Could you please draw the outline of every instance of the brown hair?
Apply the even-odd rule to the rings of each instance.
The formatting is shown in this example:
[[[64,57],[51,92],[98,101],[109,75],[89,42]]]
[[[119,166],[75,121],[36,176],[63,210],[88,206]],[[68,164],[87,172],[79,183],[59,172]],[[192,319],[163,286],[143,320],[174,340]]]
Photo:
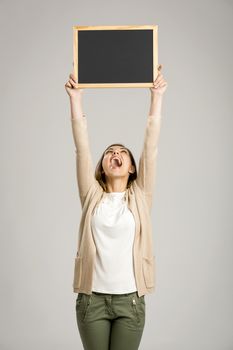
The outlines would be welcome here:
[[[127,149],[129,153],[132,165],[135,167],[135,172],[130,174],[128,179],[127,188],[129,188],[134,180],[137,178],[137,169],[135,160],[131,151],[121,143],[116,143],[109,145],[104,151],[101,157],[96,166],[95,173],[95,177],[104,190],[105,191],[107,190],[106,183],[106,179],[105,174],[103,170],[102,163],[104,156],[105,151],[110,147],[113,146],[119,146],[123,147]]]

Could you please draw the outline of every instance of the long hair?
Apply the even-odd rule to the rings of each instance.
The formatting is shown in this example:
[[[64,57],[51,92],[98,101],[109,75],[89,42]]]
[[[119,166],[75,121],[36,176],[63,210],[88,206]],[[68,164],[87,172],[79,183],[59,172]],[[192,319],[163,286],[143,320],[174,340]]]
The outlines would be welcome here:
[[[135,160],[131,151],[121,143],[115,143],[110,145],[104,150],[104,151],[101,157],[96,166],[95,173],[95,177],[104,190],[105,191],[107,191],[106,183],[106,179],[105,174],[103,170],[102,163],[104,156],[105,151],[110,147],[113,146],[119,146],[123,147],[127,149],[129,153],[132,165],[135,167],[135,171],[134,173],[130,173],[127,184],[127,188],[129,188],[134,180],[137,178],[137,169]]]

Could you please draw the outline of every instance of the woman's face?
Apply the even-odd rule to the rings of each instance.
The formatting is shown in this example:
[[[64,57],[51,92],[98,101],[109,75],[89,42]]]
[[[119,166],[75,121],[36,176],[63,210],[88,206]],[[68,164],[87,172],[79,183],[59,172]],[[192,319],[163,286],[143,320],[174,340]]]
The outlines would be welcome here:
[[[111,146],[105,151],[103,160],[102,161],[102,165],[104,172],[106,176],[129,176],[129,172],[134,172],[135,170],[134,166],[131,164],[131,160],[130,155],[127,149],[121,146]]]

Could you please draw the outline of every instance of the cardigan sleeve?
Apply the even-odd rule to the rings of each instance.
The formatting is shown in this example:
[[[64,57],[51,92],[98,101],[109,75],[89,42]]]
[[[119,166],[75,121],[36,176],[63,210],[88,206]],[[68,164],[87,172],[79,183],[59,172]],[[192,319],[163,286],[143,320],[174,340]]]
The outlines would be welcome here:
[[[86,195],[90,187],[95,180],[92,159],[89,141],[87,125],[87,121],[85,115],[81,118],[71,119],[73,137],[75,145],[76,161],[76,171],[77,181],[81,203],[83,203]]]
[[[139,161],[138,174],[136,180],[137,185],[140,187],[147,197],[149,202],[150,207],[152,204],[152,199],[154,188],[155,183],[156,167],[158,150],[158,146],[161,124],[161,119],[162,119],[161,115],[156,117],[150,114],[147,119],[145,132],[144,136],[143,147],[140,157]]]

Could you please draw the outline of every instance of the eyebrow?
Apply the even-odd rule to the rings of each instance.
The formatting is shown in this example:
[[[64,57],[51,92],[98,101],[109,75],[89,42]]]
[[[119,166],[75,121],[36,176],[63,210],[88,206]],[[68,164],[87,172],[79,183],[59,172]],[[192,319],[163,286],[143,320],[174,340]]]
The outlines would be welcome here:
[[[124,147],[120,147],[120,149],[125,149],[128,153],[128,150]],[[106,150],[106,151],[109,150],[113,149],[113,147],[111,147]]]

